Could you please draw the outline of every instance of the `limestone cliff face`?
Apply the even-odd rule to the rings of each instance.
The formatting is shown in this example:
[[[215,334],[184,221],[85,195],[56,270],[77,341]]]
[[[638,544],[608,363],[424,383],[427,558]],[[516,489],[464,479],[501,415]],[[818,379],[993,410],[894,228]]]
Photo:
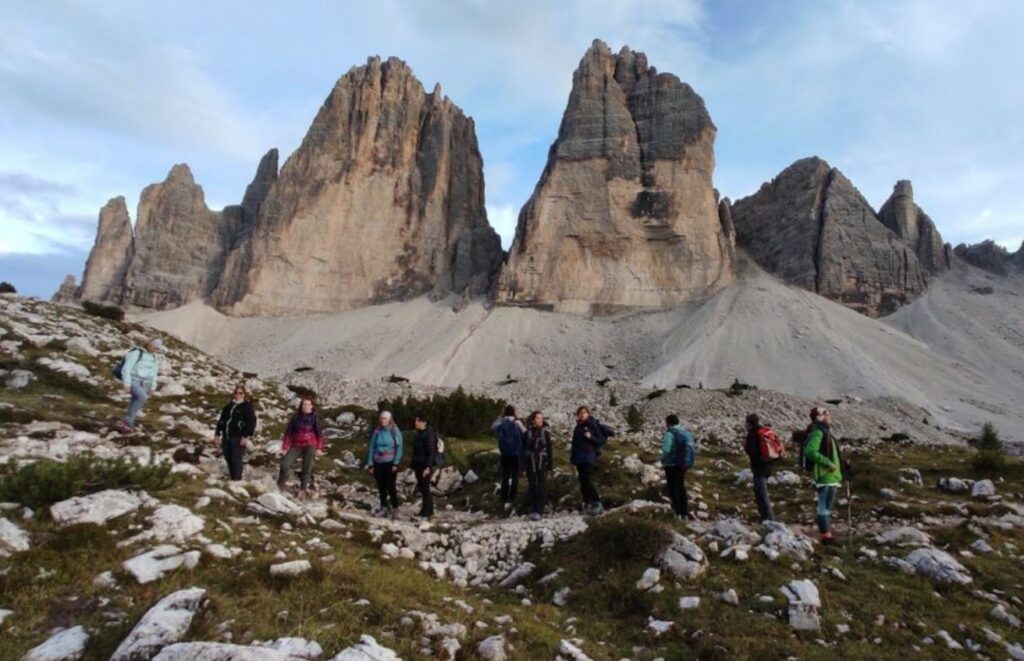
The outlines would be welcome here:
[[[79,300],[78,295],[79,288],[76,284],[74,275],[68,274],[65,277],[57,291],[50,300],[55,303],[73,303]]]
[[[97,301],[111,300],[120,292],[131,253],[133,233],[131,222],[124,197],[119,196],[109,200],[100,211],[96,239],[87,261],[81,285],[76,298]]]
[[[668,305],[702,298],[733,281],[732,245],[723,228],[712,182],[715,128],[700,96],[676,77],[648,66],[645,55],[624,48],[615,56],[604,43],[596,40],[580,62],[556,141],[550,149],[547,165],[533,194],[520,213],[515,238],[495,294],[498,304],[534,306],[583,314]]]
[[[753,195],[735,202],[732,211],[739,246],[764,268],[787,282],[831,298],[870,316],[886,315],[925,290],[925,274],[914,251],[880,221],[871,206],[843,174],[817,157],[796,161]]]
[[[484,292],[502,257],[500,241],[486,220],[481,160],[473,123],[436,87],[429,95],[402,60],[373,58],[342,76],[322,106],[298,150],[289,157],[259,206],[258,215],[248,240],[230,255],[224,274],[212,297],[215,303],[231,313],[246,315],[285,315],[335,311],[431,292]]]
[[[179,164],[172,168],[164,182],[148,186],[141,192],[132,251],[125,275],[123,288],[118,298],[121,303],[149,308],[164,308],[175,307],[208,295],[217,279],[224,256],[225,228],[221,227],[222,214],[210,210],[206,205],[203,190],[195,181],[187,165]]]
[[[914,201],[912,183],[907,180],[901,180],[896,183],[892,194],[879,211],[879,219],[914,251],[922,267],[927,273],[933,275],[950,269],[951,248],[943,240],[933,221]]]

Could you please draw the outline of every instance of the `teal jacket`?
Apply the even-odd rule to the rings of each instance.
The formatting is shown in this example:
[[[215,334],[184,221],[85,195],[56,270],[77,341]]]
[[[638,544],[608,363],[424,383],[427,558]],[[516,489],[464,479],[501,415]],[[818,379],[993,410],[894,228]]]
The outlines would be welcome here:
[[[375,463],[392,463],[396,465],[400,464],[403,452],[403,441],[401,432],[395,424],[388,428],[377,427],[372,433],[369,445],[366,464],[371,465]]]
[[[137,379],[148,381],[150,390],[156,389],[160,364],[160,356],[140,348],[133,348],[127,353],[122,370],[122,379],[125,386],[131,386],[132,380]]]
[[[824,444],[826,436],[831,438],[831,432],[826,425],[814,424],[809,432],[804,451],[805,456],[814,464],[813,473],[813,480],[819,486],[837,486],[842,483],[843,478],[838,446],[833,437],[830,444]],[[831,451],[827,457],[823,451],[823,445],[831,445]]]
[[[672,430],[676,430],[682,435],[681,442],[693,443],[693,438],[692,433],[680,424],[672,427],[666,430],[662,437],[662,450],[661,465],[664,467],[671,467],[681,465],[678,459],[679,454],[676,450],[676,435]]]

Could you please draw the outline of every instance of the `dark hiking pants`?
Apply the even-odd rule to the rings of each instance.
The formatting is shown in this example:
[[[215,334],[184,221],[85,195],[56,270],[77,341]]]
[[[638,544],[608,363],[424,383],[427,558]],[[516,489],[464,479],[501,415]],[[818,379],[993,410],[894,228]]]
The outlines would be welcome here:
[[[420,511],[420,516],[433,516],[434,511],[430,481],[430,476],[424,474],[428,467],[414,467],[414,471],[417,485],[417,489],[421,495],[422,499]]]
[[[679,516],[685,517],[688,513],[688,499],[685,484],[685,470],[678,466],[666,466],[664,469],[666,477],[667,487],[673,511]]]
[[[593,464],[585,463],[576,465],[580,486],[582,498],[585,505],[591,505],[600,501],[600,497],[592,481],[592,476]]]
[[[374,464],[373,474],[377,485],[381,509],[388,509],[388,499],[390,498],[392,508],[398,509],[397,478],[397,474],[393,469],[394,465],[392,462],[384,463],[375,463]]]
[[[243,458],[245,449],[241,444],[241,437],[236,437],[230,438],[226,436],[222,438],[221,449],[229,471],[231,481],[237,481],[242,479],[243,467]]]
[[[528,467],[527,472],[530,505],[531,507],[531,512],[539,515],[543,515],[546,504],[547,494],[546,479],[547,481],[547,472],[543,469],[537,470]]]
[[[519,461],[518,457],[501,457],[500,473],[501,475],[501,499],[503,503],[511,502],[516,499],[518,492],[519,466]]]

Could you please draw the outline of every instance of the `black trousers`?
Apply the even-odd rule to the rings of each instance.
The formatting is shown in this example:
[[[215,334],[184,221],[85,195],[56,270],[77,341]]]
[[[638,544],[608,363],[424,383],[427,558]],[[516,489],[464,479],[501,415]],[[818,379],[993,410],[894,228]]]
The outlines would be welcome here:
[[[685,517],[688,513],[688,501],[685,483],[685,469],[677,466],[668,466],[664,468],[666,476],[668,490],[673,510],[677,515]]]
[[[527,468],[527,474],[531,512],[539,515],[543,515],[545,509],[547,497],[547,489],[546,485],[547,473],[544,469],[536,470],[532,468]]]
[[[230,438],[225,436],[222,439],[221,449],[229,471],[230,479],[234,481],[241,480],[243,471],[243,459],[245,448],[241,446],[241,437]]]
[[[501,457],[501,499],[503,503],[507,503],[516,499],[518,491],[519,467],[519,461],[518,457]]]
[[[380,502],[380,507],[384,509],[388,508],[388,498],[390,497],[391,503],[391,507],[398,508],[397,479],[397,474],[393,469],[394,464],[391,462],[386,463],[374,463],[374,468],[373,473],[377,484]]]
[[[600,497],[592,481],[592,474],[593,464],[585,463],[576,465],[582,496],[584,504],[589,505],[600,502]]]
[[[417,484],[417,489],[421,495],[422,500],[420,511],[420,516],[432,516],[434,511],[430,481],[430,475],[423,475],[428,467],[424,466],[413,466]]]

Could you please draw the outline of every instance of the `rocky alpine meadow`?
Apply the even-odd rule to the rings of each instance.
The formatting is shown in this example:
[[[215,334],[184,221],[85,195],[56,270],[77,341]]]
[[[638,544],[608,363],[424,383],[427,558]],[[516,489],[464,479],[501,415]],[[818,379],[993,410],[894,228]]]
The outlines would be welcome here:
[[[1014,254],[992,242],[951,247],[900,172],[889,198],[873,205],[838,167],[814,156],[798,159],[745,198],[732,199],[714,187],[716,126],[700,94],[677,75],[656,69],[640,51],[594,41],[582,56],[546,163],[521,211],[508,253],[487,218],[483,166],[474,121],[437,85],[425,87],[402,59],[372,56],[337,79],[294,153],[265,152],[238,204],[212,210],[189,165],[179,163],[141,193],[135,215],[118,195],[99,211],[96,239],[79,281],[69,275],[51,301],[0,293],[0,660],[389,661],[395,659],[542,659],[943,658],[1024,659],[1024,410],[1024,247]],[[419,518],[415,476],[405,459],[396,477],[401,504],[392,518],[378,515],[376,487],[366,465],[370,431],[385,408],[406,432],[416,411],[425,410],[446,443],[445,462],[430,476],[437,516]],[[544,412],[555,445],[546,514],[531,518],[523,479],[516,503],[501,503],[498,448],[489,426],[506,405]],[[831,409],[836,437],[852,467],[834,505],[835,545],[819,544],[814,483],[797,461],[796,439],[814,406]],[[307,493],[277,483],[285,424],[304,398],[316,401],[326,442]],[[585,514],[569,454],[577,405],[616,430],[593,469],[605,511]],[[111,370],[129,350],[155,338],[164,346],[158,386],[133,429],[118,427],[129,398]],[[787,445],[768,483],[777,520],[760,522],[744,442],[746,414],[759,413]],[[660,463],[665,419],[672,413],[694,434],[698,458],[686,477],[690,517],[674,516]],[[213,429],[237,385],[245,385],[258,420],[240,480],[232,481]]]

